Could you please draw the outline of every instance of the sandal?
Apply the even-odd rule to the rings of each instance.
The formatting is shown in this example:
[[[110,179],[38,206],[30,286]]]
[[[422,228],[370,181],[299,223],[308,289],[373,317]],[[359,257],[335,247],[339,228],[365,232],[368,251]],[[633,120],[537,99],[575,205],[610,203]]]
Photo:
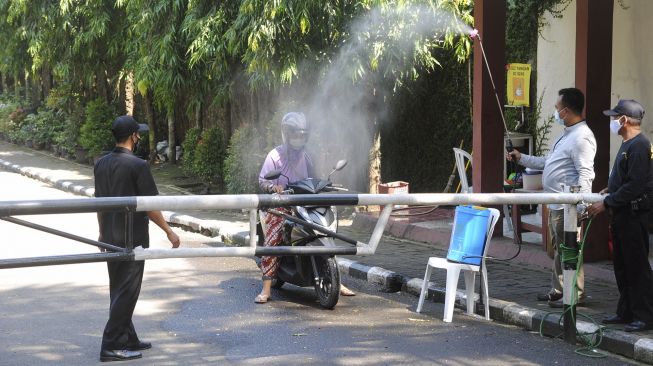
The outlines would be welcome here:
[[[270,299],[270,295],[269,295],[260,294],[255,297],[255,303],[259,304],[263,304],[268,302]]]

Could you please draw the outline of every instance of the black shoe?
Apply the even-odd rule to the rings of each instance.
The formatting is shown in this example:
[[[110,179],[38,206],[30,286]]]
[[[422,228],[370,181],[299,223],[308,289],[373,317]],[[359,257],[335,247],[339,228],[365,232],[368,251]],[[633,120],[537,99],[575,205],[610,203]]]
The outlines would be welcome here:
[[[152,348],[152,343],[139,341],[139,343],[138,344],[130,345],[126,347],[126,350],[131,351],[139,351],[148,349]]]
[[[126,350],[102,350],[100,354],[100,362],[119,361],[123,361],[141,358],[142,356],[141,352],[137,352]]]
[[[538,294],[537,296],[537,300],[540,301],[556,301],[562,298],[564,294],[552,291],[551,292],[544,294]]]
[[[635,332],[649,330],[653,329],[653,325],[652,324],[648,324],[641,321],[636,320],[628,324],[624,327],[624,331],[629,332]]]
[[[602,320],[602,323],[605,324],[627,324],[631,322],[630,320],[626,320],[622,318],[618,315],[613,315]]]

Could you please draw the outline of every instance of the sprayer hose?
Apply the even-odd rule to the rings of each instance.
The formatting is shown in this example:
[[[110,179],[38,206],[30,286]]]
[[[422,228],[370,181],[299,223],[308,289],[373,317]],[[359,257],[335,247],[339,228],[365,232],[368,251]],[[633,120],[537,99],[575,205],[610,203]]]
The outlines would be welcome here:
[[[601,358],[606,357],[606,354],[600,353],[595,349],[601,344],[605,327],[601,325],[591,317],[580,312],[575,315],[588,320],[596,326],[596,330],[592,332],[582,333],[577,330],[577,334],[584,346],[575,350],[575,353],[585,356],[595,358]],[[575,249],[564,246],[564,244],[559,244],[560,253],[562,262],[577,262],[577,267],[575,275],[573,278],[572,290],[576,288],[576,283],[578,274],[583,262],[583,251],[587,236],[592,223],[593,218],[590,219],[578,249]],[[571,310],[578,300],[578,292],[574,291],[571,301],[571,306],[562,312],[550,312],[545,314],[541,321],[539,331],[540,335],[544,337],[543,330],[543,325],[547,317],[556,314],[560,315],[558,322],[560,325],[564,318],[564,313]],[[573,317],[572,311],[572,319],[575,325],[577,319]],[[556,335],[556,338],[563,334]]]

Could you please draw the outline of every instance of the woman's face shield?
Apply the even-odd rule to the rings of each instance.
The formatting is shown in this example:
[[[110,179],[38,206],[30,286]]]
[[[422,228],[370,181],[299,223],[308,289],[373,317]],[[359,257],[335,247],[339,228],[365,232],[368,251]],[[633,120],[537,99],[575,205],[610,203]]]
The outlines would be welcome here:
[[[308,140],[309,136],[309,131],[305,129],[301,129],[290,127],[285,127],[284,131],[286,138],[286,140],[291,147],[295,149],[299,149],[303,148],[306,144]]]

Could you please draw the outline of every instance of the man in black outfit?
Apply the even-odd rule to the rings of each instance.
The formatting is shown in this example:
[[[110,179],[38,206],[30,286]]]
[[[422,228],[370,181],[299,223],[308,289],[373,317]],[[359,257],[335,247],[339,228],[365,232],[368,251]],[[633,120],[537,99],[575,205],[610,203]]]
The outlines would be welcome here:
[[[611,133],[622,135],[623,141],[617,154],[608,182],[608,187],[600,193],[608,193],[602,202],[594,203],[587,211],[593,216],[609,209],[613,241],[613,259],[615,275],[620,295],[615,315],[602,320],[606,324],[626,324],[624,330],[630,332],[653,329],[653,276],[651,267],[648,261],[649,245],[648,220],[651,207],[650,201],[653,197],[653,177],[651,169],[652,147],[650,142],[641,132],[641,123],[645,113],[644,108],[635,100],[620,100],[616,107],[602,112],[611,118],[610,127]]]
[[[120,116],[113,121],[112,130],[116,143],[112,152],[99,159],[94,167],[95,197],[144,196],[159,195],[147,162],[132,154],[140,138],[139,132],[147,131],[147,125],[139,124],[130,116]],[[139,340],[132,322],[132,317],[140,292],[144,269],[144,261],[120,261],[107,263],[110,282],[110,314],[103,335],[100,357],[101,361],[118,361],[143,357],[138,351],[151,348],[151,343]],[[149,248],[148,224],[150,219],[165,232],[174,249],[180,245],[180,239],[167,224],[160,211],[150,211],[148,212],[134,212],[133,217],[133,245]],[[99,212],[98,217],[100,232],[100,241],[125,247],[125,222],[126,214],[122,212]]]

